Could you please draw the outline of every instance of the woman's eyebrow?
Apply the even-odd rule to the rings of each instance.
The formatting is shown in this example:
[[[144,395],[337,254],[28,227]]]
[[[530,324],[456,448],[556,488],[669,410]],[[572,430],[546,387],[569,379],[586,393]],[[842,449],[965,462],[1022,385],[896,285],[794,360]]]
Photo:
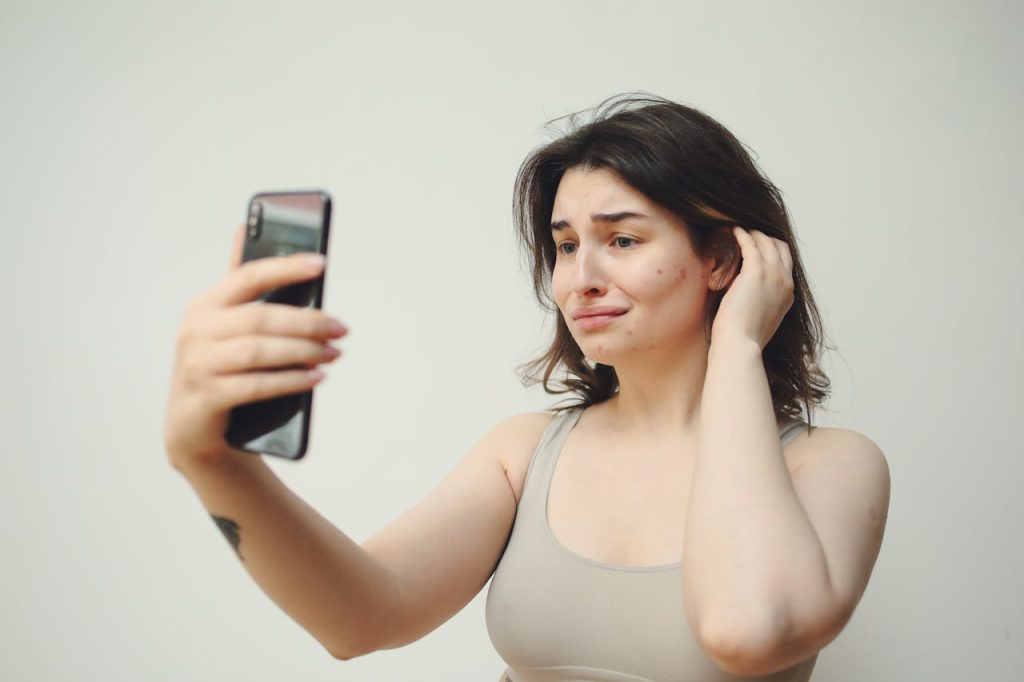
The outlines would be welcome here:
[[[608,214],[600,213],[591,214],[591,221],[602,223],[614,223],[629,219],[637,218],[642,219],[648,218],[646,215],[632,211],[622,211]],[[569,220],[560,220],[552,221],[551,226],[551,231],[557,231],[571,226]]]

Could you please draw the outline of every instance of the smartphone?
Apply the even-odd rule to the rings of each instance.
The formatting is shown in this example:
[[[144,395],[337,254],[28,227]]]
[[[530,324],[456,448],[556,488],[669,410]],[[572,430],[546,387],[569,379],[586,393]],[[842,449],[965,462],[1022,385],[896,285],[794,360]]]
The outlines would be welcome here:
[[[326,255],[331,214],[331,199],[328,193],[318,190],[307,191],[265,192],[254,195],[249,202],[246,221],[246,232],[242,261],[286,255],[298,252],[316,252]],[[225,438],[231,446],[245,451],[297,460],[304,456],[308,447],[313,390],[287,395],[238,406],[230,412]],[[251,304],[274,303],[321,309],[326,266],[317,278],[266,292]],[[303,368],[298,366],[278,369]]]

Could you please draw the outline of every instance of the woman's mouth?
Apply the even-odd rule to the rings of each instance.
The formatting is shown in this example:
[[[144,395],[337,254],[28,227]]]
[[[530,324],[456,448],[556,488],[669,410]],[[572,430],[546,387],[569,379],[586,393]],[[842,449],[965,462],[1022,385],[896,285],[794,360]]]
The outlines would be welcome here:
[[[591,331],[603,328],[607,326],[627,312],[626,308],[608,307],[601,306],[589,309],[581,309],[574,312],[572,316],[577,327],[585,331]]]

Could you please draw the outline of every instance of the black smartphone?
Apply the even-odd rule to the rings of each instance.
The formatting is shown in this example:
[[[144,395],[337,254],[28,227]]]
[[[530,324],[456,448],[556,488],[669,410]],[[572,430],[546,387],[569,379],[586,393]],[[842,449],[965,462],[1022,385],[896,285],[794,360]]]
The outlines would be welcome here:
[[[316,252],[326,255],[331,214],[331,199],[328,193],[318,190],[307,191],[265,192],[254,195],[249,203],[246,221],[246,233],[242,262],[263,258],[287,255],[298,252]],[[231,446],[245,451],[297,460],[304,456],[308,446],[313,390],[287,395],[238,406],[230,412],[225,439]],[[254,304],[265,302],[321,309],[326,266],[318,278],[267,291]]]

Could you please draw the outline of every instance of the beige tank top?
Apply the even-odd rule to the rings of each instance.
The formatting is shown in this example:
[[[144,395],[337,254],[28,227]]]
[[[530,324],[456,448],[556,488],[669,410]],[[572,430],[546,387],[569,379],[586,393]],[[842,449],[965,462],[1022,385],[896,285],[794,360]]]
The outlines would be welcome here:
[[[558,414],[545,430],[530,463],[510,538],[491,580],[486,602],[486,622],[493,646],[508,665],[510,682],[807,682],[816,663],[816,655],[792,667],[767,676],[745,677],[730,675],[716,666],[694,639],[684,612],[680,562],[660,566],[640,567],[605,564],[580,556],[559,543],[547,523],[546,510],[549,485],[563,444],[584,410],[578,408]],[[780,427],[780,437],[784,446],[797,436],[804,423],[793,419]]]

